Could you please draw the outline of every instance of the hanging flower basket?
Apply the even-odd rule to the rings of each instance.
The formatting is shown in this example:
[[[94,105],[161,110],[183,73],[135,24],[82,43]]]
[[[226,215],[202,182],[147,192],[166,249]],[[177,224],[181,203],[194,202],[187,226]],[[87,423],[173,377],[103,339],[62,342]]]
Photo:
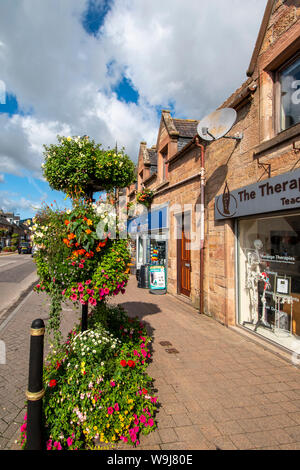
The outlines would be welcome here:
[[[124,152],[113,149],[106,150],[102,149],[101,144],[97,144],[87,136],[81,137],[64,137],[58,136],[58,144],[54,145],[44,146],[45,163],[42,165],[44,172],[44,176],[49,183],[52,189],[59,190],[72,196],[80,194],[89,194],[93,191],[97,191],[104,190],[108,191],[116,187],[121,188],[127,187],[134,179],[134,164]]]
[[[136,199],[137,203],[141,204],[149,208],[152,202],[154,196],[154,192],[148,189],[143,189],[142,191],[137,193]]]

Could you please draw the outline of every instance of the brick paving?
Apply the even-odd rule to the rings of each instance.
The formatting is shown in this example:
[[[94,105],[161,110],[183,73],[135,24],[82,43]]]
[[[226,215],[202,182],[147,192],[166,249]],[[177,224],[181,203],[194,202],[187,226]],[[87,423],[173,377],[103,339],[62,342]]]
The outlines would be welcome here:
[[[132,277],[125,295],[117,297],[114,301],[125,307],[130,316],[137,316],[145,322],[149,333],[153,338],[152,346],[153,360],[147,369],[153,378],[160,404],[157,415],[158,429],[147,436],[141,436],[140,450],[164,450],[267,449],[300,449],[300,370],[290,363],[234,331],[205,316],[200,316],[192,307],[170,295],[159,296],[150,294],[147,290],[136,288],[136,278]],[[0,332],[0,339],[5,340],[7,351],[7,365],[0,365],[0,449],[15,448],[16,431],[23,419],[25,398],[24,394],[27,384],[29,348],[29,330],[32,320],[39,317],[47,321],[48,299],[33,292],[26,300],[21,309]],[[62,332],[68,331],[78,318],[78,314],[70,309],[64,312]],[[178,353],[168,353],[175,348]],[[171,344],[163,345],[166,340]]]

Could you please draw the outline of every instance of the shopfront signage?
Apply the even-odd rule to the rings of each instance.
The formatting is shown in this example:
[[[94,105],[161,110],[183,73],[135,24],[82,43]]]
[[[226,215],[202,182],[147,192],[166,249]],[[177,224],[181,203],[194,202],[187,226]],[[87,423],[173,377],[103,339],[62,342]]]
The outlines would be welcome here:
[[[138,217],[134,219],[128,221],[128,232],[131,233],[148,232],[146,231],[151,230],[164,229],[168,227],[168,206],[162,206],[164,207],[156,208],[152,209],[150,213],[145,213]]]
[[[282,174],[272,178],[231,191],[226,181],[223,193],[215,198],[215,219],[220,220],[250,215],[291,209],[300,208],[300,169],[291,172]]]

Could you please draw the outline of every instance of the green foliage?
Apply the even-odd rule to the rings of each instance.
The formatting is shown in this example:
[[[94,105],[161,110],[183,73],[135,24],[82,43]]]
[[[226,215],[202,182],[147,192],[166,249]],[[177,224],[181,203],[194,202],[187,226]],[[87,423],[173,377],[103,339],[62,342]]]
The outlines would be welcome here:
[[[154,192],[152,190],[148,189],[144,189],[136,194],[136,201],[140,204],[144,205],[148,208],[149,208],[152,202],[154,196]]]
[[[72,196],[79,193],[83,194],[88,193],[92,185],[94,184],[104,190],[110,190],[117,187],[122,188],[131,184],[134,179],[134,164],[126,154],[122,151],[118,152],[115,150],[105,150],[101,148],[101,144],[97,144],[87,136],[83,137],[65,137],[57,136],[59,144],[55,145],[44,146],[45,153],[44,175],[52,188],[56,190],[60,190]]]
[[[99,304],[95,309],[90,321],[90,329],[83,333],[79,332],[79,324],[70,332],[66,343],[48,355],[44,373],[44,384],[45,388],[44,409],[47,425],[47,449],[96,449],[99,445],[116,444],[121,440],[131,445],[139,445],[139,434],[147,434],[156,427],[154,416],[157,398],[153,396],[152,379],[146,374],[150,340],[143,324],[136,319],[130,319],[120,307],[109,307]],[[106,326],[102,325],[105,316]]]

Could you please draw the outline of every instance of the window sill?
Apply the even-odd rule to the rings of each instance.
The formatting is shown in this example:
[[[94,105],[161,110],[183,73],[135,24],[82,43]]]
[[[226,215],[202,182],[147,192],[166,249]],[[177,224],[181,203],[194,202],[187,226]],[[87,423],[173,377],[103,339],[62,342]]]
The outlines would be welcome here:
[[[164,188],[164,187],[169,185],[169,181],[167,180],[165,180],[154,189],[157,191],[163,188]]]
[[[281,132],[274,137],[260,144],[254,148],[253,157],[255,159],[257,158],[263,153],[294,138],[300,136],[300,123],[297,124]]]

